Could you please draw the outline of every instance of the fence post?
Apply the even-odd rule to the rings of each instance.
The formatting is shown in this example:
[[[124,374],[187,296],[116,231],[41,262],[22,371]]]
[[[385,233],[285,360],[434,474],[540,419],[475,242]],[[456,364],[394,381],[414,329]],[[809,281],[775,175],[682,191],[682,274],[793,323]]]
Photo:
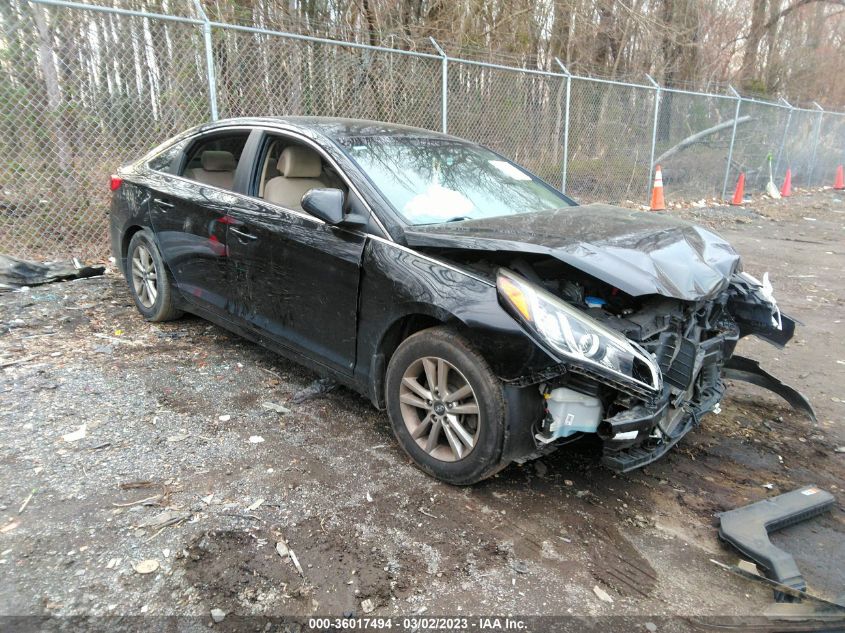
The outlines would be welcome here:
[[[807,179],[808,186],[812,186],[812,180],[815,167],[817,149],[819,143],[822,119],[824,115],[824,110],[817,102],[813,101],[813,105],[820,111],[816,131],[810,163],[808,167],[808,181]]]
[[[646,187],[648,193],[651,189],[652,179],[654,172],[654,161],[656,145],[659,110],[661,95],[661,89],[658,83],[646,72],[646,77],[652,85],[655,90],[655,102],[652,133],[648,181]]]
[[[787,121],[785,126],[776,161],[774,170],[776,175],[778,174],[782,156],[792,117],[794,108],[782,96],[779,100],[789,109]]]
[[[442,58],[441,87],[441,117],[442,121],[441,125],[443,134],[448,133],[448,56],[433,37],[429,37],[430,41]]]
[[[728,88],[732,94],[736,97],[737,101],[732,129],[732,133],[729,148],[726,165],[725,175],[723,185],[721,198],[722,202],[726,199],[726,195],[731,166],[732,158],[736,135],[737,126],[742,102],[742,97],[730,84]]]
[[[212,121],[216,121],[218,117],[217,90],[213,56],[211,23],[201,4],[200,0],[194,0],[195,7],[200,17],[204,21],[202,26],[204,41],[207,70],[207,77],[211,115]]]
[[[556,62],[566,75],[565,106],[564,132],[563,137],[562,175],[561,191],[566,194],[568,163],[568,151],[570,112],[571,80],[571,75],[565,65],[555,56]]]

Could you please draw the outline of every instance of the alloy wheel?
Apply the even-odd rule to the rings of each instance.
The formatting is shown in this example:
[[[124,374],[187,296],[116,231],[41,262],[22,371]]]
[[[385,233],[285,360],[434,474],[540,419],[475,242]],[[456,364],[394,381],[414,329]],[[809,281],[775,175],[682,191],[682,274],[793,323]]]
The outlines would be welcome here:
[[[403,420],[410,435],[423,450],[433,457],[442,461],[454,462],[465,458],[474,448],[478,440],[481,423],[480,411],[474,390],[462,373],[446,360],[436,357],[423,357],[412,363],[403,375],[399,399]]]
[[[155,263],[149,250],[144,244],[139,244],[134,251],[132,258],[132,277],[134,289],[137,296],[142,305],[147,308],[152,308],[156,301],[158,295],[157,278],[155,267]]]

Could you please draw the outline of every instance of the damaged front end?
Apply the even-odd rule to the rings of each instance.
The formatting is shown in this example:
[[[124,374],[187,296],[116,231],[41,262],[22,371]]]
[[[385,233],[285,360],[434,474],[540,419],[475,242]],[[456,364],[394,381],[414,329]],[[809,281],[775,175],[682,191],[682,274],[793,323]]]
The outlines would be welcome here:
[[[603,464],[620,473],[636,469],[659,459],[710,412],[717,413],[725,390],[723,377],[747,380],[774,391],[813,418],[813,410],[804,397],[762,370],[755,362],[732,355],[739,339],[751,333],[781,347],[793,336],[796,322],[779,311],[766,277],[761,283],[746,273],[734,273],[724,287],[697,301],[654,295],[634,297],[592,277],[564,275],[557,262],[517,260],[497,272],[500,302],[524,327],[533,340],[559,363],[534,383],[544,397],[544,415],[532,433],[539,453],[587,434],[596,434],[603,442]]]

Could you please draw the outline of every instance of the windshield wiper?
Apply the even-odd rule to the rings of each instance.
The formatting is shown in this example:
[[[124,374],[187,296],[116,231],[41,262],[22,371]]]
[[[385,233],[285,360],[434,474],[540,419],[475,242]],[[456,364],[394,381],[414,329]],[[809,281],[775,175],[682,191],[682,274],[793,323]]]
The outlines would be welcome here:
[[[456,216],[451,218],[444,221],[444,223],[456,222],[468,220],[471,220],[472,218],[468,216]]]

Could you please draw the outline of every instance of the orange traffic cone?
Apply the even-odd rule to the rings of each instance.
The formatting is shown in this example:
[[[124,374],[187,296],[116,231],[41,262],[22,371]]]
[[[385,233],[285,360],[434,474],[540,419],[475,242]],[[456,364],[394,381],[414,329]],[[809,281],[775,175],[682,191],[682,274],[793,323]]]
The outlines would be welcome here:
[[[837,190],[841,190],[845,189],[845,173],[843,173],[843,166],[839,165],[837,168],[835,181],[833,189]]]
[[[791,169],[787,168],[785,176],[784,182],[780,191],[781,197],[789,197],[791,194]]]
[[[744,195],[745,176],[744,172],[741,172],[739,177],[733,198],[730,205],[743,205]]]
[[[664,197],[662,175],[661,167],[658,164],[655,168],[655,175],[651,199],[651,203],[650,207],[651,211],[661,211],[666,209]]]

